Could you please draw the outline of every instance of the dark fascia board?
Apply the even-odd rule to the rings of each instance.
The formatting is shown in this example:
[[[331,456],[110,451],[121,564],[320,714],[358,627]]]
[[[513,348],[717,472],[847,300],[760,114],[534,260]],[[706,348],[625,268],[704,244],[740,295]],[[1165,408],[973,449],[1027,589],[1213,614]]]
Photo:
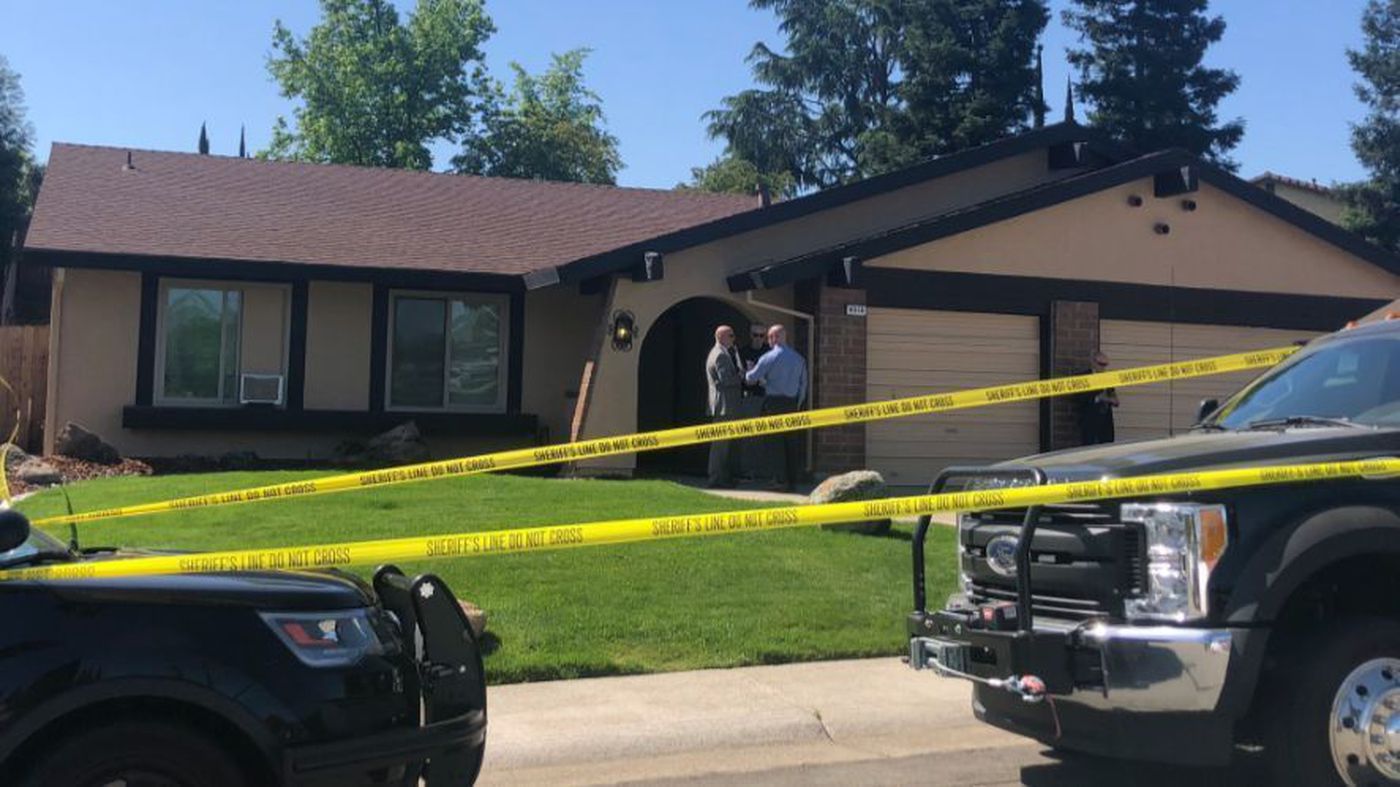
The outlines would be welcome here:
[[[123,428],[158,430],[202,430],[217,431],[250,430],[274,432],[352,432],[370,435],[387,430],[408,421],[416,422],[423,431],[441,435],[498,436],[534,436],[538,428],[538,417],[531,414],[425,413],[318,410],[291,411],[285,409],[248,407],[236,408],[166,407],[136,405],[123,407]]]
[[[413,269],[215,258],[199,258],[103,253],[28,247],[23,252],[25,262],[45,267],[134,271],[168,277],[267,282],[301,282],[317,280],[372,283],[395,287],[433,289],[457,289],[480,292],[519,293],[525,290],[521,276],[509,274],[439,271]]]
[[[667,253],[766,227],[998,161],[1010,157],[1065,142],[1087,142],[1092,150],[1112,160],[1128,159],[1135,154],[1123,145],[1112,141],[1095,130],[1072,122],[1048,126],[947,156],[939,157],[914,166],[718,219],[560,265],[531,272],[526,278],[530,289],[561,283],[573,283],[600,276],[621,272],[639,263],[648,251]]]
[[[832,266],[848,255],[868,260],[1059,204],[1168,170],[1191,167],[1203,181],[1393,274],[1400,274],[1400,258],[1327,221],[1194,156],[1185,150],[1167,150],[944,214],[816,252],[733,274],[726,281],[732,292],[780,286],[826,273]]]

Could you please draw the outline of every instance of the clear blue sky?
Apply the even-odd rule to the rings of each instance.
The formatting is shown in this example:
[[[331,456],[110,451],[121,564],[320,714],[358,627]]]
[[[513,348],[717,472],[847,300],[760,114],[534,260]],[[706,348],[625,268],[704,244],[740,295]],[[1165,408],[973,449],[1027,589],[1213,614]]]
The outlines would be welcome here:
[[[236,153],[238,126],[246,123],[251,148],[265,146],[274,117],[290,110],[264,69],[276,18],[304,33],[318,17],[316,0],[127,0],[0,0],[0,51],[21,76],[41,158],[53,140],[192,151],[201,121],[208,121],[214,153]],[[700,115],[725,96],[752,84],[743,58],[757,39],[781,44],[772,16],[749,9],[745,0],[487,0],[498,31],[487,45],[488,63],[497,76],[506,76],[508,61],[517,60],[534,72],[546,65],[549,53],[586,45],[595,51],[586,68],[590,84],[603,97],[611,131],[621,139],[623,185],[669,187],[686,178],[690,167],[713,159],[720,147],[705,136]],[[1243,87],[1222,105],[1222,117],[1243,117],[1249,126],[1236,155],[1246,176],[1267,169],[1324,182],[1355,179],[1363,174],[1348,146],[1349,124],[1362,116],[1344,50],[1359,43],[1360,0],[1216,0],[1211,6],[1229,22],[1225,40],[1210,51],[1209,62],[1238,70]],[[1062,51],[1074,41],[1057,19],[1065,0],[1051,0],[1056,14],[1046,34],[1047,95],[1058,119],[1067,70]]]

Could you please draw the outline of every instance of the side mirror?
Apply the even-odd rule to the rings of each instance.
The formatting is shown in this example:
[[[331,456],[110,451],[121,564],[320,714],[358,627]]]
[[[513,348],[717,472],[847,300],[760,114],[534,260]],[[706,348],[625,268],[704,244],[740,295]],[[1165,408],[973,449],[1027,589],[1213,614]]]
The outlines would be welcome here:
[[[1211,398],[1201,400],[1198,409],[1196,423],[1201,423],[1214,413],[1219,409],[1219,399]]]
[[[30,524],[28,519],[22,514],[17,511],[6,509],[0,511],[0,553],[14,549],[22,544],[28,539],[30,531]]]

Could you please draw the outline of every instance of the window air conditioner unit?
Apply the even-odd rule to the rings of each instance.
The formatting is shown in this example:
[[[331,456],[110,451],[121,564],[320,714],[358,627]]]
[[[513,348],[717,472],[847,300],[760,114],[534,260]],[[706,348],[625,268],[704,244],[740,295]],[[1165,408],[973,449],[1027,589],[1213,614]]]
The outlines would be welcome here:
[[[276,374],[253,374],[245,373],[240,376],[240,404],[255,404],[278,405],[283,404],[284,388],[284,376]]]

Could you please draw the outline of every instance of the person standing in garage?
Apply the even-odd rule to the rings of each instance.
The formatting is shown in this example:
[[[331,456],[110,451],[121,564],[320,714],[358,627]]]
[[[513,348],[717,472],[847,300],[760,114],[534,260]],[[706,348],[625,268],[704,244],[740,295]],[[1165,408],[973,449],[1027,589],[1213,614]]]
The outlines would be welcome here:
[[[763,410],[765,416],[796,412],[805,400],[808,390],[808,379],[805,359],[787,345],[785,327],[776,324],[769,328],[767,336],[770,348],[745,375],[745,382],[751,385],[762,384],[765,391]],[[770,437],[769,459],[774,488],[790,492],[795,490],[798,477],[802,470],[802,445],[800,432],[791,431]]]
[[[1115,442],[1114,410],[1119,406],[1119,400],[1115,389],[1110,388],[1099,391],[1091,391],[1076,396],[1077,412],[1081,434],[1081,445],[1092,445]],[[1093,356],[1090,369],[1086,370],[1083,374],[1101,373],[1108,369],[1110,360],[1104,352],[1098,351]]]
[[[738,417],[744,380],[742,362],[734,345],[735,333],[729,325],[720,325],[715,330],[715,344],[708,355],[705,367],[708,391],[708,411],[715,422],[730,420]],[[731,442],[726,439],[710,443],[707,486],[711,488],[727,488],[733,486],[734,457],[731,451]]]

